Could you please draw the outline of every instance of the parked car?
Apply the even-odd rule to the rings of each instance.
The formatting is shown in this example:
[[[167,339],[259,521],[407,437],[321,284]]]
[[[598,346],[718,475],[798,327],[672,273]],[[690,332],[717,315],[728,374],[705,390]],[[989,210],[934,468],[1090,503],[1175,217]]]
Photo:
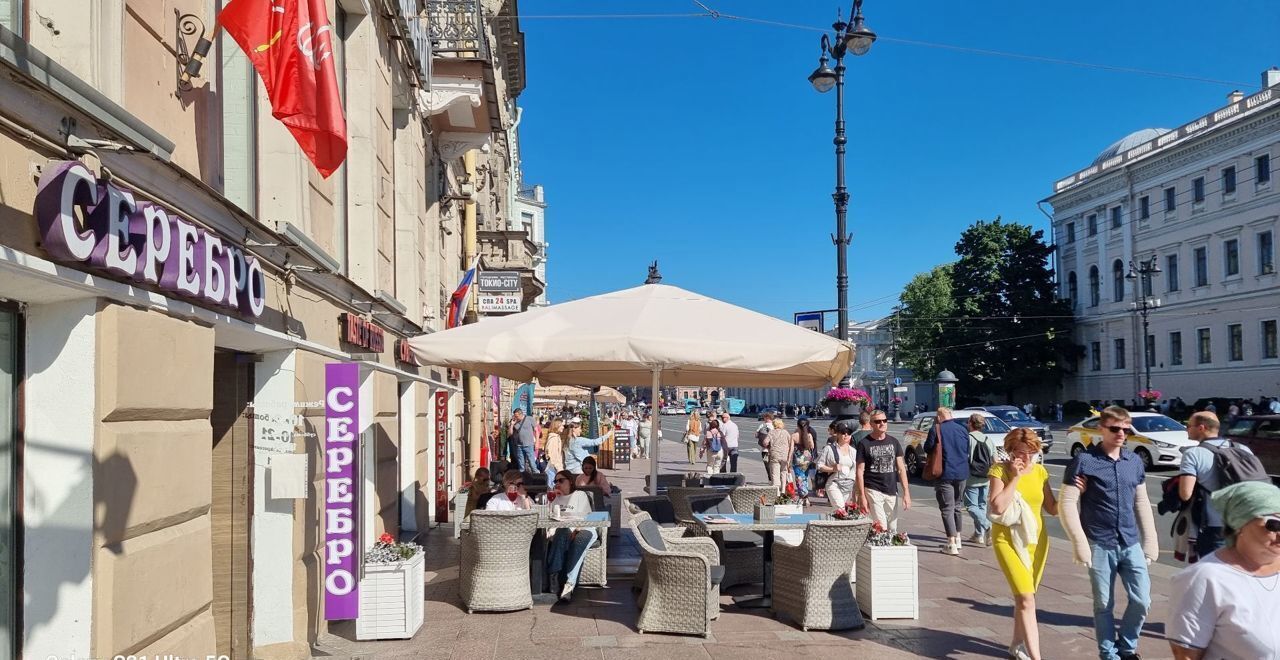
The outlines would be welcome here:
[[[936,424],[937,412],[927,412],[916,415],[905,433],[904,444],[904,460],[909,475],[918,476],[922,473],[926,456],[923,448],[929,431]],[[994,443],[998,450],[1002,447],[1005,435],[1013,429],[995,415],[989,412],[969,410],[970,411],[956,411],[957,415],[947,422],[959,425],[967,430],[967,423],[969,415],[975,412],[983,415],[986,420],[986,424],[983,430],[984,434]]]
[[[684,413],[683,409],[677,406],[672,405],[662,406],[660,413],[662,415],[683,415]]]
[[[757,412],[757,420],[763,421],[765,414],[768,413],[773,415],[778,418],[779,414],[779,409],[776,407],[767,407]]]
[[[1054,441],[1052,432],[1048,424],[1029,416],[1020,408],[1010,405],[992,405],[990,406],[976,406],[954,411],[956,417],[962,417],[966,413],[978,411],[987,412],[995,415],[1011,427],[1016,428],[1022,427],[1034,429],[1044,445],[1043,453],[1050,454]]]
[[[1276,484],[1280,486],[1280,415],[1263,415],[1243,416],[1239,418],[1223,433],[1224,437],[1248,446],[1258,457],[1264,468]]]
[[[1145,412],[1131,412],[1131,423],[1135,433],[1127,437],[1124,447],[1138,455],[1148,469],[1157,466],[1179,466],[1184,450],[1199,443],[1189,439],[1185,426],[1164,414]],[[1073,458],[1093,444],[1101,441],[1100,417],[1091,417],[1069,428],[1067,439],[1070,454]]]

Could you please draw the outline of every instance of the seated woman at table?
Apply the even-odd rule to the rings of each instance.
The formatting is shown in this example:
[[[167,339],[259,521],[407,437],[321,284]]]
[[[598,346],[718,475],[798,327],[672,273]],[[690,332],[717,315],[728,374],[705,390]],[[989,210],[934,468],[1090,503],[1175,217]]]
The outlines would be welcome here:
[[[492,487],[490,471],[486,468],[481,467],[476,470],[473,480],[468,485],[469,491],[464,516],[468,515],[479,506],[482,496],[492,494]]]
[[[522,473],[518,470],[512,469],[506,471],[503,475],[503,493],[492,496],[486,504],[485,509],[491,511],[508,511],[527,510],[531,509],[532,503],[525,491]]]
[[[597,540],[598,534],[595,528],[586,527],[578,529],[562,528],[556,530],[547,557],[547,570],[552,579],[552,591],[556,591],[556,585],[563,585],[558,592],[560,600],[569,601],[576,585],[587,551]],[[564,512],[583,517],[592,512],[591,498],[584,492],[576,489],[574,474],[564,469],[555,476],[553,490],[547,494],[552,506],[559,505]]]
[[[577,487],[583,487],[592,486],[600,488],[606,497],[610,495],[611,490],[611,486],[604,474],[597,469],[596,458],[589,456],[582,460],[582,474],[576,476],[574,485]]]

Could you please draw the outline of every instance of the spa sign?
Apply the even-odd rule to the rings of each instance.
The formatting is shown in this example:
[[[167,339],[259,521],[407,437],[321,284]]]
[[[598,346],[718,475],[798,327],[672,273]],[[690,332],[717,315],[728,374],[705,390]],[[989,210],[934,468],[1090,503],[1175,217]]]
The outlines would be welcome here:
[[[85,165],[76,161],[55,161],[45,167],[38,184],[34,213],[39,228],[42,246],[57,261],[82,263],[105,274],[149,285],[201,304],[234,311],[257,318],[265,308],[266,286],[263,270],[258,260],[227,240],[194,224],[170,209],[149,202],[136,200],[132,192],[95,177]]]
[[[360,453],[359,432],[359,365],[350,363],[330,363],[325,365],[325,434],[324,443],[325,497],[324,510],[325,544],[325,620],[349,620],[357,618],[359,611],[358,581],[359,577],[358,482],[357,461]]]

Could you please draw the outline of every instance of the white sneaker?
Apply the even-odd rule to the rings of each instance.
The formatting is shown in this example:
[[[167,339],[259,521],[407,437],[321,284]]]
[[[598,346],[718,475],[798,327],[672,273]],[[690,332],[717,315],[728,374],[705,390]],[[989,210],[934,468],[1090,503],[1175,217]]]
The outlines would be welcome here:
[[[948,538],[948,542],[943,552],[949,555],[957,556],[960,554],[960,550],[956,542],[956,538]]]
[[[561,591],[559,598],[559,600],[563,601],[567,601],[571,600],[572,594],[574,590],[574,584],[566,582]]]

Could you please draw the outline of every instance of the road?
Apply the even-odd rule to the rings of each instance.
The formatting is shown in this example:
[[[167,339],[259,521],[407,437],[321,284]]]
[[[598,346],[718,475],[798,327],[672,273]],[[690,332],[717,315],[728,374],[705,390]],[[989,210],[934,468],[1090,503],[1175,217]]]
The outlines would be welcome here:
[[[754,439],[755,430],[760,424],[754,417],[735,417],[734,421],[739,425],[741,436],[739,451],[739,470],[745,471],[744,465],[762,466],[761,452]],[[1046,456],[1045,465],[1056,490],[1060,485],[1069,460],[1065,431],[1054,431],[1055,445],[1052,453]],[[1172,538],[1168,534],[1174,515],[1161,516],[1157,515],[1156,527],[1160,536],[1161,556],[1159,562],[1177,567],[1186,565],[1173,558]],[[1149,472],[1146,484],[1149,498],[1154,508],[1161,498],[1161,482],[1177,473],[1176,468],[1157,467]],[[911,494],[914,505],[937,509],[933,487],[921,479],[913,478],[911,482]],[[673,415],[660,418],[664,441],[681,442],[687,417]],[[1045,524],[1049,534],[1065,540],[1065,534],[1057,518],[1045,516]],[[890,434],[903,441],[908,427],[907,423],[890,423]],[[815,420],[815,428],[819,433],[820,442],[825,442],[828,419]],[[666,462],[666,471],[683,471],[684,466]],[[795,419],[786,419],[787,429],[795,430]],[[973,530],[967,527],[965,537]],[[758,481],[753,475],[748,481]]]

